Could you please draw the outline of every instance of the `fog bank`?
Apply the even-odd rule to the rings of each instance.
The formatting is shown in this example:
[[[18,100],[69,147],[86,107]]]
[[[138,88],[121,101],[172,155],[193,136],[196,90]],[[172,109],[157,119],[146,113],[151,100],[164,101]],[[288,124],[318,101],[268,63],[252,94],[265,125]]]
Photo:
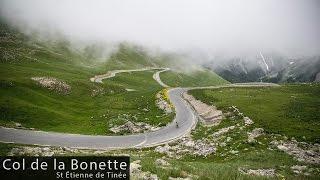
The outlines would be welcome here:
[[[134,43],[151,48],[174,52],[190,53],[191,57],[201,55],[205,59],[217,54],[242,55],[242,54],[277,51],[287,55],[318,55],[320,51],[320,1],[314,0],[262,0],[258,1],[252,0],[230,0],[224,1],[202,0],[163,0],[159,1],[151,0],[110,0],[106,1],[98,0],[92,1],[79,0],[75,1],[69,0],[62,1],[56,0],[1,0],[0,5],[1,16],[13,25],[20,26],[25,33],[31,32],[35,30],[45,34],[59,32],[72,41],[96,42],[94,41],[113,43],[125,41]]]

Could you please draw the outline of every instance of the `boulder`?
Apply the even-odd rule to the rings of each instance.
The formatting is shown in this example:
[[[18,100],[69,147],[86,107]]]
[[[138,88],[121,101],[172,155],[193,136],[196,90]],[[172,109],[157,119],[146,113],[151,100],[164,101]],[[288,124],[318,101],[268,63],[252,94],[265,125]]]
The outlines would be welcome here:
[[[300,174],[307,170],[307,166],[295,165],[291,167],[292,171],[297,174]]]
[[[162,158],[158,158],[160,159],[156,159],[155,164],[155,165],[160,166],[168,166],[171,164],[169,163],[165,160]]]
[[[246,169],[248,170],[240,168],[239,167],[239,172],[243,174],[257,176],[263,176],[272,177],[276,175],[275,173],[275,169]]]
[[[23,126],[19,123],[14,123],[16,128],[21,128]]]
[[[244,120],[245,126],[248,126],[254,123],[249,117],[245,117],[243,118]]]
[[[248,141],[249,143],[253,143],[256,142],[256,139],[254,139],[264,134],[264,129],[262,128],[256,128],[251,131],[253,132],[249,132],[247,133],[248,135]]]
[[[165,146],[159,146],[155,148],[155,151],[161,153],[168,153],[170,151],[170,147],[167,143]]]

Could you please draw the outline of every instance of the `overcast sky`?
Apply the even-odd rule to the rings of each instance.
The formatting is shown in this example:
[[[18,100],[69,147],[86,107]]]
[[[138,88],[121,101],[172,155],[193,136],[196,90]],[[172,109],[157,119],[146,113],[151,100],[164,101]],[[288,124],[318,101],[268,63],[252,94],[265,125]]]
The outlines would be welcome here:
[[[33,29],[44,32],[51,31],[57,31],[72,39],[91,41],[97,40],[111,42],[128,41],[150,47],[156,47],[166,50],[187,50],[196,49],[207,53],[224,52],[232,53],[268,51],[276,50],[285,53],[292,53],[310,55],[320,53],[320,1],[314,0],[228,0],[221,1],[207,0],[106,0],[20,0],[0,0],[1,15],[16,25],[26,24],[30,29],[25,30]]]

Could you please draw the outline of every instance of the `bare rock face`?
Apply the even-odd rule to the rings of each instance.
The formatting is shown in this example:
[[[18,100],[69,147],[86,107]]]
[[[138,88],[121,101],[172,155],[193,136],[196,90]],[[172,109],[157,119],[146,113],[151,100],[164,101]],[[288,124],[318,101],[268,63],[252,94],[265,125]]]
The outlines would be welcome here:
[[[249,143],[253,143],[256,142],[256,139],[254,139],[264,134],[264,129],[262,128],[256,128],[251,131],[253,132],[248,132],[248,141]]]
[[[240,168],[239,167],[239,172],[243,174],[257,176],[263,176],[272,177],[276,175],[275,172],[275,170],[273,169],[246,169],[248,170]]]
[[[187,100],[192,106],[200,117],[204,125],[213,126],[219,125],[223,118],[223,114],[222,111],[218,110],[217,109],[215,106],[211,106],[204,103],[200,101],[195,99],[193,96],[186,93],[184,93],[183,96],[183,98]]]
[[[275,141],[277,140],[273,141],[272,140],[271,144],[280,150],[285,152],[290,155],[294,156],[294,158],[301,162],[303,162],[313,164],[320,164],[320,145],[318,144],[314,144],[314,145],[303,142],[297,142],[296,140],[286,141],[285,142],[281,140],[282,141]]]
[[[57,92],[65,95],[70,93],[71,91],[71,86],[69,85],[65,82],[52,77],[32,77],[31,79],[37,82],[38,82],[39,85],[50,90],[53,90]]]

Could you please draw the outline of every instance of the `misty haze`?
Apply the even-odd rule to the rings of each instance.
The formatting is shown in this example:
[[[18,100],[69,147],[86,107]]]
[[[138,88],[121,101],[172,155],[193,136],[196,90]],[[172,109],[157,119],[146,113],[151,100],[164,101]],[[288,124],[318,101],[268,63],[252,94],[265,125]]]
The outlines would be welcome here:
[[[130,168],[122,172],[134,179],[289,179],[320,179],[320,113],[320,0],[228,0],[224,1],[212,0],[105,0],[77,0],[0,0],[0,152],[1,156],[82,156],[97,156],[101,158],[109,156],[130,156]],[[5,171],[4,179],[17,178],[17,174]],[[25,177],[34,176],[37,180],[42,178],[35,174],[24,172]],[[42,174],[47,178],[56,177],[48,172]]]

